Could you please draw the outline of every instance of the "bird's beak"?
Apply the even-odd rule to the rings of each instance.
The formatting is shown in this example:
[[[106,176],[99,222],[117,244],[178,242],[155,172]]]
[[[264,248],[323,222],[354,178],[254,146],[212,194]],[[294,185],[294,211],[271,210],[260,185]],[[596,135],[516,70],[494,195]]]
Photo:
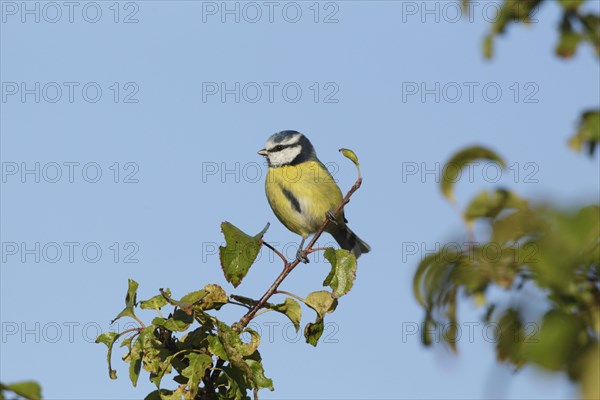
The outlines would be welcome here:
[[[263,150],[260,150],[257,152],[259,155],[266,156],[268,155],[268,153],[266,149],[261,149]]]

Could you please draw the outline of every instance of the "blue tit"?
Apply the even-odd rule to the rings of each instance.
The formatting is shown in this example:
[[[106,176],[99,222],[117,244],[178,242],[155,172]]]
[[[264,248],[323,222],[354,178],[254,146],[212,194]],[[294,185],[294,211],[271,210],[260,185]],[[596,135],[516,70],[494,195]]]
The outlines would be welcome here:
[[[301,236],[302,240],[297,257],[307,263],[306,255],[302,253],[303,244],[307,237],[317,231],[324,222],[342,202],[343,198],[341,191],[326,167],[319,160],[312,144],[304,135],[296,131],[286,130],[274,134],[267,140],[265,148],[257,152],[268,160],[268,170],[266,178],[266,196],[273,211],[282,224],[291,231]],[[350,251],[357,257],[370,251],[370,247],[348,228],[343,211],[328,225],[327,230],[342,248]]]

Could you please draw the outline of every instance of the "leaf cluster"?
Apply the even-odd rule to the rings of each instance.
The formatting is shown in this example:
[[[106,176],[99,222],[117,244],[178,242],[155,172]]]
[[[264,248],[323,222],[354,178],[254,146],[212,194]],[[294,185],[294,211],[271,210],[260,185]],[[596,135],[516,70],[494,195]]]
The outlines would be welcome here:
[[[519,367],[526,364],[533,364],[551,371],[565,371],[573,379],[583,383],[584,393],[598,393],[598,375],[590,376],[600,363],[599,351],[600,319],[600,205],[590,205],[574,210],[563,210],[547,206],[533,206],[513,192],[500,188],[476,195],[461,213],[472,240],[462,247],[450,244],[423,259],[416,271],[413,282],[415,297],[425,310],[422,342],[427,345],[432,344],[430,332],[444,323],[449,327],[444,339],[451,349],[457,350],[457,301],[460,295],[474,299],[478,304],[486,307],[484,320],[497,322],[500,334],[496,346],[497,358]],[[463,150],[449,160],[448,164],[466,164],[483,156],[505,166],[501,158],[490,151],[476,147]],[[453,184],[442,178],[441,189],[447,199],[452,200]],[[500,290],[506,295],[500,300],[486,301],[487,294],[494,288]],[[474,224],[488,235],[484,240],[478,241],[473,231]],[[533,334],[526,326],[534,326]],[[537,299],[532,305],[531,296]]]

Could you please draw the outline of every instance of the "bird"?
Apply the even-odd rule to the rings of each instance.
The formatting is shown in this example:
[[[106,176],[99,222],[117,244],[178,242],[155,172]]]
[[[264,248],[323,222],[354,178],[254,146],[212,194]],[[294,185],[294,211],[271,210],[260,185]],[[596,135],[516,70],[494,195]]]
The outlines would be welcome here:
[[[343,210],[335,217],[333,213],[343,200],[342,192],[326,167],[317,157],[315,149],[307,137],[295,130],[283,130],[269,137],[264,148],[258,151],[259,155],[266,157],[268,166],[265,187],[266,197],[275,215],[286,228],[302,237],[297,254],[297,259],[306,263],[309,261],[303,251],[303,245],[308,236],[316,232],[328,217],[332,221],[326,228],[342,249],[349,250],[357,259],[361,254],[370,252],[370,246],[356,235],[347,225]]]

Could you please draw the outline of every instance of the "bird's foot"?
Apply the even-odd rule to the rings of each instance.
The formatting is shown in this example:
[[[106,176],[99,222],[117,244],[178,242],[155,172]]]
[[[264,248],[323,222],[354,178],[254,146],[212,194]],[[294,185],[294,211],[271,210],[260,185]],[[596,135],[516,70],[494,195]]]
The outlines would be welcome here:
[[[306,264],[310,262],[309,261],[308,259],[305,251],[303,251],[302,247],[300,247],[297,252],[296,257],[297,260]]]
[[[333,212],[331,211],[327,211],[326,216],[329,221],[337,225],[337,221],[335,216]]]

